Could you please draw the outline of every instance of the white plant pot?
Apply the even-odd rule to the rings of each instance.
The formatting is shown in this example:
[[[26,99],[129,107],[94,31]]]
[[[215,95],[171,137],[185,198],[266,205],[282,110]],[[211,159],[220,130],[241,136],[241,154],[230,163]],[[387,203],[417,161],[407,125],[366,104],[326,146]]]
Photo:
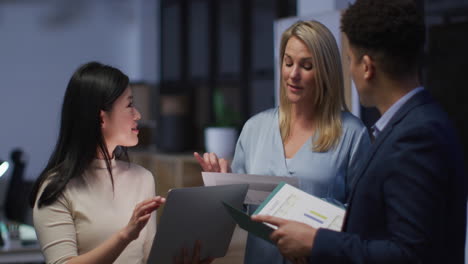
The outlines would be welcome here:
[[[235,147],[237,139],[237,130],[232,127],[209,127],[205,129],[205,148],[207,152],[214,152],[220,158],[228,159],[232,159],[234,155]]]

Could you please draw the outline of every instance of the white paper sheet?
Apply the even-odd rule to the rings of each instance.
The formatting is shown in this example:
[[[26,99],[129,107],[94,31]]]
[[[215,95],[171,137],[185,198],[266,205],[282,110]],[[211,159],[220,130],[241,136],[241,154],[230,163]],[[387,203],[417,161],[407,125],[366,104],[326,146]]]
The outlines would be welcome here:
[[[242,184],[246,183],[249,184],[249,189],[246,196],[244,203],[258,205],[262,203],[268,196],[277,186],[281,182],[286,182],[293,186],[298,186],[298,178],[294,177],[274,176],[247,174],[223,173],[206,172],[202,172],[203,181],[205,186],[229,185],[230,184]]]
[[[285,183],[278,186],[268,198],[257,210],[254,214],[265,215],[269,215],[291,220],[302,222],[316,228],[326,228],[337,231],[341,231],[345,214],[345,210],[314,196],[307,193],[288,184]],[[274,228],[274,226],[266,224]]]

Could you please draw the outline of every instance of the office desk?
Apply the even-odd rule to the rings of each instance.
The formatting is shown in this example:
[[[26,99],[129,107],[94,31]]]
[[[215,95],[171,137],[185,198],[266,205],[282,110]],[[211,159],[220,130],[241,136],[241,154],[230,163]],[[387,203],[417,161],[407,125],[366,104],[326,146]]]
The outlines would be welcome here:
[[[2,236],[3,246],[0,247],[0,264],[5,263],[44,263],[45,261],[39,246],[34,228],[35,227],[6,220],[2,221],[0,221],[0,235]],[[11,237],[19,236],[22,240],[19,239],[11,240]],[[27,243],[22,246],[21,241]]]
[[[40,249],[38,245],[32,246],[27,246],[16,248],[12,248],[8,249],[4,248],[0,248],[0,263],[44,263],[44,258]]]

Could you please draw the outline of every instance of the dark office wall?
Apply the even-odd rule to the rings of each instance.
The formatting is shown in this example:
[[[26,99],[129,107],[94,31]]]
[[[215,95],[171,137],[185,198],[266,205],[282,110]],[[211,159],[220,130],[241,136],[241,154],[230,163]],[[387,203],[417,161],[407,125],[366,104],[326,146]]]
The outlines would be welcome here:
[[[25,169],[25,177],[33,180],[44,166],[51,152],[57,136],[60,108],[64,92],[69,78],[78,65],[91,60],[98,60],[118,67],[128,74],[132,80],[144,80],[149,76],[149,81],[156,81],[159,74],[156,68],[157,55],[156,50],[157,38],[155,22],[150,23],[145,19],[158,11],[148,12],[159,7],[156,0],[116,1],[112,0],[88,1],[60,0],[62,1],[0,1],[0,30],[1,34],[0,49],[0,119],[2,124],[0,134],[0,159],[8,159],[10,151],[17,147],[22,148],[29,157],[28,165]],[[6,175],[0,179],[0,205],[3,198]]]
[[[426,65],[425,80],[425,86],[441,104],[447,112],[455,125],[463,145],[465,156],[465,164],[467,164],[468,144],[468,76],[467,72],[468,68],[468,20],[466,21],[446,21],[441,24],[430,26],[428,29],[428,53]]]

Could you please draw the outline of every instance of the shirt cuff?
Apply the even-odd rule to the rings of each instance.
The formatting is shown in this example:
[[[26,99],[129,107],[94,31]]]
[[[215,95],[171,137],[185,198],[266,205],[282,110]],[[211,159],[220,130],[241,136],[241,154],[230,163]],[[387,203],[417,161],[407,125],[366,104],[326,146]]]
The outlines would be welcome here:
[[[317,231],[314,242],[313,247],[311,251],[310,262],[313,263],[321,261],[325,261],[333,259],[333,257],[337,252],[337,247],[340,243],[337,243],[340,238],[340,232],[322,228],[319,228]]]

